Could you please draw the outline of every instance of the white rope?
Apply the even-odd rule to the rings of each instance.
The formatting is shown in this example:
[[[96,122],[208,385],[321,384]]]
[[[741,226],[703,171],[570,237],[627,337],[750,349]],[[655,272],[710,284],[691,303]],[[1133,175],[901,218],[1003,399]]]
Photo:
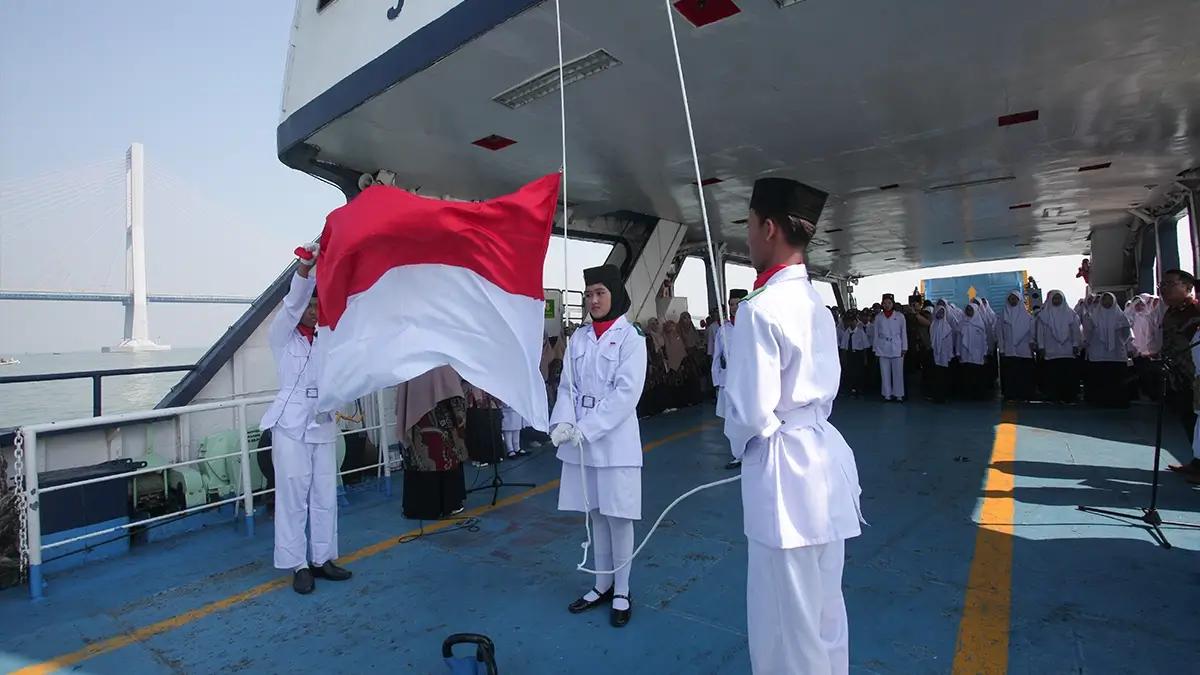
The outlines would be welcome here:
[[[714,287],[720,292],[721,288],[719,283],[711,232],[703,190],[700,167],[692,120],[674,22],[673,8],[670,0],[665,0],[666,7],[683,101],[701,211]],[[700,485],[679,496],[659,515],[652,527],[628,559],[612,570],[594,570],[586,567],[588,553],[592,540],[588,505],[587,484],[585,476],[583,446],[580,442],[580,474],[585,510],[585,528],[588,540],[582,544],[583,559],[576,569],[581,572],[595,574],[613,574],[630,565],[647,544],[667,514],[686,498],[701,491],[740,480],[740,475]],[[562,84],[561,19],[559,20],[560,93],[561,97]],[[718,315],[722,323],[726,324],[726,313],[718,297]],[[724,330],[718,333],[723,353],[727,353]],[[563,104],[563,150],[565,167],[565,104]],[[573,379],[571,383],[572,401],[574,406]],[[559,0],[555,0],[557,13]],[[566,229],[564,225],[564,247]]]
[[[703,183],[689,102],[674,21],[673,6],[671,0],[665,0],[665,4],[673,47],[693,162],[695,178],[705,235],[714,288],[720,294],[723,290],[719,282],[711,231],[703,189]],[[722,301],[723,295],[718,295],[717,301],[718,317],[724,326],[727,321],[726,311]],[[723,353],[727,353],[724,332],[718,333]]]
[[[564,298],[569,282],[569,230],[568,217],[566,120],[564,63],[561,12],[561,0],[555,0],[558,71],[560,106],[561,153],[561,183],[563,207],[562,224],[563,240]],[[585,472],[583,443],[580,442],[579,474],[583,491],[585,528],[587,539],[582,545],[583,557],[576,569],[581,569],[585,566],[592,541],[592,534],[587,507],[589,503]],[[571,410],[575,410],[576,398],[573,365],[569,341],[565,350],[565,363],[564,373],[567,379]],[[586,293],[583,306],[586,315],[587,310]]]

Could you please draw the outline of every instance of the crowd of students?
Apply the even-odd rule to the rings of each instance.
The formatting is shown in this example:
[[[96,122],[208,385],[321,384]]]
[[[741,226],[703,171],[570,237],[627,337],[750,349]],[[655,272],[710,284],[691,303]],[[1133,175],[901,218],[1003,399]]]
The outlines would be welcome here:
[[[998,387],[1005,401],[1045,401],[1070,404],[1078,402],[1081,392],[1086,403],[1104,407],[1122,407],[1140,395],[1153,396],[1153,362],[1162,346],[1162,320],[1167,306],[1149,293],[1133,297],[1122,310],[1113,293],[1090,295],[1070,307],[1062,291],[1050,290],[1043,306],[1031,308],[1022,289],[1014,289],[997,312],[985,297],[974,297],[961,306],[949,299],[928,300],[914,293],[906,306],[897,306],[889,293],[874,307],[843,312],[830,308],[839,324],[839,345],[843,371],[842,396],[879,396],[885,401],[904,401],[914,388],[925,398],[937,402],[991,398]]]

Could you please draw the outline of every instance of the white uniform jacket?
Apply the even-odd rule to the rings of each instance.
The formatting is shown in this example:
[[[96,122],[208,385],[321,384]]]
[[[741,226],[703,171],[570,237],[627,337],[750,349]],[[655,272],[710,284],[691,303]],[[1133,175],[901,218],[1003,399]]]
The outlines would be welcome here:
[[[569,368],[564,366],[555,407],[551,417],[551,426],[562,423],[573,424],[584,437],[583,461],[586,466],[601,467],[641,467],[643,462],[641,437],[636,408],[642,394],[647,370],[646,339],[622,316],[598,339],[591,325],[585,325],[575,332],[567,346],[567,358],[571,360]],[[558,460],[577,464],[580,460],[579,446],[564,443],[557,451]],[[571,377],[574,379],[574,401],[572,401]]]
[[[899,311],[893,311],[892,317],[888,317],[882,312],[875,317],[873,324],[873,345],[875,354],[882,358],[900,358],[908,348],[907,329],[905,316]]]
[[[311,274],[307,279],[295,273],[290,288],[268,329],[268,340],[276,363],[279,388],[276,398],[262,419],[261,430],[278,428],[297,440],[309,443],[329,443],[335,441],[337,432],[332,413],[316,414],[320,366],[316,338],[312,344],[296,329],[312,297],[316,282],[315,275]]]
[[[870,339],[866,328],[857,324],[851,331],[842,326],[838,330],[839,349],[854,352],[864,351],[871,348]]]
[[[740,305],[728,375],[725,431],[735,456],[742,457],[742,488],[745,536],[766,546],[783,549],[823,544],[860,535],[860,489],[854,455],[839,432],[827,421],[841,380],[835,323],[810,282],[804,265],[794,265],[777,272],[761,290],[751,295]]]

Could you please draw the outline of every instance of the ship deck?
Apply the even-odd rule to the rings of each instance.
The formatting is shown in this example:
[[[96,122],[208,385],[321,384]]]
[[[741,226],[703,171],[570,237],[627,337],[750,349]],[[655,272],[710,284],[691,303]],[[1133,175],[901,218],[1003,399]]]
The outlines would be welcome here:
[[[400,543],[418,524],[402,518],[398,488],[390,498],[376,489],[352,490],[340,521],[342,560],[356,575],[347,584],[319,583],[315,594],[298,597],[271,564],[271,521],[260,515],[257,535],[249,538],[230,523],[132,549],[130,554],[50,577],[45,600],[33,603],[19,587],[0,594],[0,671],[115,673],[442,673],[440,642],[453,632],[480,632],[494,639],[501,673],[749,673],[744,596],[746,554],[737,484],[700,492],[676,508],[634,566],[632,623],[622,631],[608,626],[606,610],[569,616],[565,606],[590,586],[591,578],[574,571],[584,534],[580,516],[555,510],[559,464],[547,447],[525,460],[502,464],[506,480],[537,482],[537,488],[507,488],[494,508],[488,491],[471,494],[466,515],[479,518],[477,531],[426,522],[423,537]],[[1141,673],[1181,671],[1195,662],[1196,609],[1200,602],[1200,531],[1166,527],[1173,550],[1159,548],[1146,530],[1119,520],[1076,511],[1077,503],[1134,510],[1148,500],[1154,409],[1144,405],[1116,414],[1079,408],[971,404],[945,405],[839,402],[833,419],[855,450],[864,489],[863,509],[870,526],[848,544],[844,583],[850,622],[853,673]],[[691,486],[725,477],[728,449],[710,407],[697,407],[645,420],[644,516],[638,540],[664,506]],[[1159,505],[1166,520],[1200,522],[1200,494],[1177,476],[1164,473]],[[1178,425],[1167,419],[1167,462],[1190,454]]]

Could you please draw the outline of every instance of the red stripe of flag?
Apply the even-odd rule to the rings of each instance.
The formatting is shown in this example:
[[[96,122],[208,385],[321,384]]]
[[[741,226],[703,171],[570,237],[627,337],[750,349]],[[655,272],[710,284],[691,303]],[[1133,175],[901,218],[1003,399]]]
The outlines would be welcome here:
[[[512,194],[482,202],[453,202],[417,196],[401,189],[387,186],[371,186],[350,202],[329,214],[320,240],[321,254],[317,268],[320,324],[335,329],[351,296],[369,289],[386,272],[401,265],[440,264],[467,268],[509,293],[544,300],[542,274],[557,203],[561,174],[553,173],[528,184]]]

